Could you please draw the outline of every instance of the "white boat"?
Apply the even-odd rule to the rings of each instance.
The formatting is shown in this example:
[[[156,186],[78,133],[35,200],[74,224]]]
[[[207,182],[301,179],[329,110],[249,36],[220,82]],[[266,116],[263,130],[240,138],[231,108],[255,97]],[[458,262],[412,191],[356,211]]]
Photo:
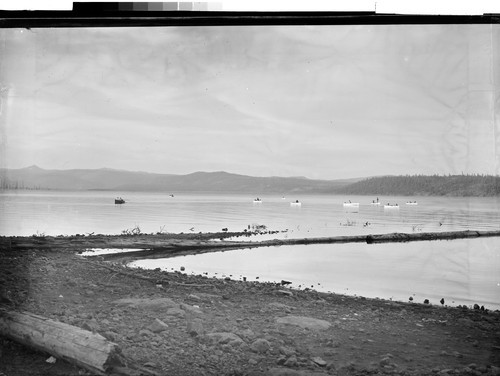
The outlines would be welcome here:
[[[301,201],[300,203],[297,199],[295,202],[291,202],[290,205],[293,206],[301,206]]]
[[[415,202],[406,202],[406,205],[410,205],[414,206],[418,205],[417,201],[413,201]]]
[[[386,204],[388,205],[384,205],[384,209],[392,210],[396,209],[397,210],[399,209],[399,205],[397,204]]]
[[[371,202],[370,205],[379,206],[382,204],[379,202]]]
[[[345,202],[343,204],[344,207],[359,207],[359,203]]]
[[[262,203],[262,200],[259,198],[257,198],[253,200],[253,203],[258,203],[258,204]]]

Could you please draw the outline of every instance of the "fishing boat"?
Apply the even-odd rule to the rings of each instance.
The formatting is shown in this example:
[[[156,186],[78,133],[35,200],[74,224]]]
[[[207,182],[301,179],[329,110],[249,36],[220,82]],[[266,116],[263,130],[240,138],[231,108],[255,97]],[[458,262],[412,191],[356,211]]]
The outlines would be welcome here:
[[[119,198],[115,198],[115,204],[124,204],[125,202],[125,200],[120,197]]]
[[[410,201],[405,203],[407,204],[405,205],[409,205],[414,206],[418,205],[417,201]]]
[[[343,205],[345,207],[359,207],[359,203],[353,203],[349,201],[350,202],[344,202]]]
[[[388,205],[384,205],[384,209],[390,210],[394,210],[394,209],[398,210],[399,209],[399,205],[397,204],[386,204]]]
[[[293,206],[301,206],[301,202],[298,200],[294,201],[296,202],[291,202],[290,205]]]

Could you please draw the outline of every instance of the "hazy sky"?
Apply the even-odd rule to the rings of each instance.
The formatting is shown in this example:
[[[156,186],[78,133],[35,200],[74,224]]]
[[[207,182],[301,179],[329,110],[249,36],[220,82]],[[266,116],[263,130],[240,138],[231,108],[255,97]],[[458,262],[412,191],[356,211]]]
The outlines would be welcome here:
[[[224,171],[259,176],[301,176],[330,179],[392,174],[500,173],[499,155],[500,25],[348,25],[344,26],[294,26],[134,28],[0,30],[0,88],[2,95],[0,126],[0,167],[19,168],[35,164],[45,168],[59,169],[104,167],[164,173],[184,174],[199,171]]]

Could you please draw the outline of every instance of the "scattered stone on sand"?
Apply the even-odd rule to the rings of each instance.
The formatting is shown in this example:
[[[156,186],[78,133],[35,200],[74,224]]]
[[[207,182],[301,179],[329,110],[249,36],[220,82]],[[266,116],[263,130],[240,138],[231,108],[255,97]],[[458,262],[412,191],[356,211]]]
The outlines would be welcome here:
[[[65,245],[64,249],[30,247],[0,251],[0,299],[7,309],[22,310],[97,332],[118,345],[127,360],[158,375],[201,376],[260,376],[389,375],[427,376],[432,374],[500,376],[500,311],[449,307],[439,304],[421,304],[424,297],[415,297],[413,303],[369,299],[294,289],[292,296],[278,292],[287,288],[275,283],[262,283],[247,281],[224,281],[219,279],[164,271],[127,268],[122,261],[86,259],[76,255],[79,244],[88,237],[54,239]],[[88,373],[62,359],[53,364],[45,363],[46,357],[4,337],[0,342],[0,374],[11,375],[20,374],[62,376]],[[139,236],[114,241],[142,242]],[[197,234],[192,234],[192,245],[198,245]],[[158,239],[159,245],[165,246],[165,239]],[[94,239],[105,242],[106,236]],[[164,288],[155,288],[160,282]]]

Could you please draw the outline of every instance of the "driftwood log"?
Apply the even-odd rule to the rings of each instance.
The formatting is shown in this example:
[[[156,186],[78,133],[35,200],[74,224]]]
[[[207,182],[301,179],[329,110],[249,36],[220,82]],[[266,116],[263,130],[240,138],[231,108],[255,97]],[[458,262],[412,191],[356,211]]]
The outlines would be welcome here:
[[[94,374],[101,375],[106,375],[124,367],[122,359],[118,345],[107,340],[101,335],[67,324],[59,322],[27,312],[14,312],[0,307],[0,335],[4,336],[32,348],[48,353],[57,358],[62,359],[88,370]]]

